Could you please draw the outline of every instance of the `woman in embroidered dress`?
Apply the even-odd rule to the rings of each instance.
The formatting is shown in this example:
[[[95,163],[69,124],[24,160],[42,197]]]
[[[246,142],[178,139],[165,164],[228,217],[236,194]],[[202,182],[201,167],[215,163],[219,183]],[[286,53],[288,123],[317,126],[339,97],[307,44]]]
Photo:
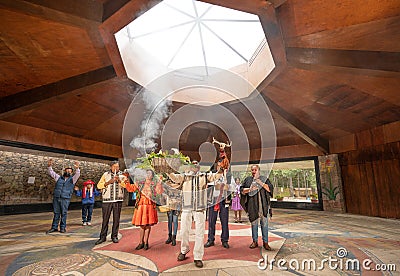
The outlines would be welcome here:
[[[158,197],[162,194],[162,186],[160,181],[157,181],[155,175],[153,171],[149,169],[146,171],[147,175],[145,181],[139,182],[140,183],[135,182],[134,184],[126,183],[126,189],[130,192],[138,192],[132,222],[132,224],[136,226],[140,226],[140,242],[135,249],[138,250],[142,249],[147,250],[149,246],[148,242],[152,226],[158,223],[158,219],[156,205],[156,201]]]
[[[240,204],[240,180],[239,178],[235,178],[236,186],[235,192],[233,194],[231,209],[234,211],[235,217],[235,222],[242,222],[241,219],[241,212],[243,209],[241,205]]]

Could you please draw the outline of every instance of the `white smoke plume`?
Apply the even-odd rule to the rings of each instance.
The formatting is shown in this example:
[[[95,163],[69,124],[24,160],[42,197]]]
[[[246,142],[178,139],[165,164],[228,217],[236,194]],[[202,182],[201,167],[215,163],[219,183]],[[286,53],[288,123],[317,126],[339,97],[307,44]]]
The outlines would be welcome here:
[[[170,113],[171,101],[165,98],[163,98],[159,95],[148,90],[146,90],[141,92],[143,102],[145,106],[145,115],[143,120],[140,125],[141,133],[137,136],[133,138],[130,144],[131,147],[138,150],[140,156],[144,156],[145,154],[155,150],[158,145],[155,140],[159,137],[162,127],[162,123],[164,119],[168,117]]]
[[[129,169],[127,169],[127,170],[129,174],[130,175],[134,177],[134,181],[137,182],[144,181],[146,178],[147,174],[146,170],[138,168],[136,168],[137,163],[133,163]]]

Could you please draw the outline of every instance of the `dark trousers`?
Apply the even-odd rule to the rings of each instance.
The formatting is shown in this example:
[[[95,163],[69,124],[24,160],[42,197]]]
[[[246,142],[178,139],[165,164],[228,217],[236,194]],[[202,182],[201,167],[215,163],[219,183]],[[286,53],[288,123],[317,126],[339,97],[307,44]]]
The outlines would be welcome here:
[[[88,203],[86,204],[82,204],[82,222],[91,222],[92,216],[94,205],[94,203]]]
[[[109,221],[111,214],[112,211],[113,213],[113,220],[111,238],[116,238],[118,237],[118,233],[120,220],[120,215],[122,207],[122,201],[118,201],[118,202],[105,203],[104,201],[102,204],[102,218],[103,218],[101,231],[100,233],[100,237],[101,239],[105,239],[107,235],[108,231],[108,227]]]
[[[220,218],[222,230],[221,237],[221,241],[224,242],[224,241],[228,242],[229,238],[229,230],[228,226],[229,212],[229,207],[225,207],[225,200],[223,200],[219,203],[220,205],[220,209],[221,210],[217,211],[214,210],[214,206],[210,206],[208,210],[208,241],[214,241],[215,239],[215,229],[218,213]]]
[[[52,229],[54,229],[58,230],[58,225],[60,221],[60,229],[60,230],[64,230],[66,228],[66,224],[68,208],[70,203],[70,199],[60,198],[53,198],[53,209],[54,215],[52,225]],[[60,220],[60,218],[61,219],[61,223]]]
[[[172,234],[176,236],[177,235],[178,223],[178,211],[176,210],[172,210],[167,212],[168,222],[168,234],[171,235],[173,235]]]

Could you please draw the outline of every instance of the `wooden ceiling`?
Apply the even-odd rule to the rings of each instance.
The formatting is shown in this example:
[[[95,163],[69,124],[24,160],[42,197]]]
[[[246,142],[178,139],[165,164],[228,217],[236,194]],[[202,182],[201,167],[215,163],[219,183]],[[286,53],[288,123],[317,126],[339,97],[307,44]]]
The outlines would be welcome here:
[[[284,158],[321,155],[332,151],[329,146],[333,141],[363,131],[400,121],[400,0],[341,0],[335,1],[313,0],[249,0],[245,1],[225,0],[204,0],[207,2],[258,14],[262,23],[277,67],[258,87],[273,115],[277,134],[278,158]],[[139,87],[127,78],[115,41],[113,34],[133,19],[135,14],[145,11],[158,2],[145,0],[57,0],[0,0],[0,139],[47,146],[110,156],[120,156],[123,122],[131,100]],[[180,144],[183,150],[194,151],[204,140],[214,136],[225,140],[226,134],[217,126],[194,124],[182,136]],[[257,149],[259,136],[254,121],[238,103],[232,102],[223,105],[239,116],[248,136],[252,149]],[[174,103],[174,110],[180,107],[182,103]]]

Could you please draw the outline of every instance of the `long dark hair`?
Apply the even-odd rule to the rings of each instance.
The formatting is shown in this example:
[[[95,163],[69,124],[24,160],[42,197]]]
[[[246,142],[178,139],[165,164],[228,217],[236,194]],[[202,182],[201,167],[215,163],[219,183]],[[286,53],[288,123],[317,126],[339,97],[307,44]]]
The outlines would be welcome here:
[[[147,169],[146,172],[146,174],[149,170],[152,174],[152,178],[151,179],[153,180],[155,176],[155,172],[151,169]]]

